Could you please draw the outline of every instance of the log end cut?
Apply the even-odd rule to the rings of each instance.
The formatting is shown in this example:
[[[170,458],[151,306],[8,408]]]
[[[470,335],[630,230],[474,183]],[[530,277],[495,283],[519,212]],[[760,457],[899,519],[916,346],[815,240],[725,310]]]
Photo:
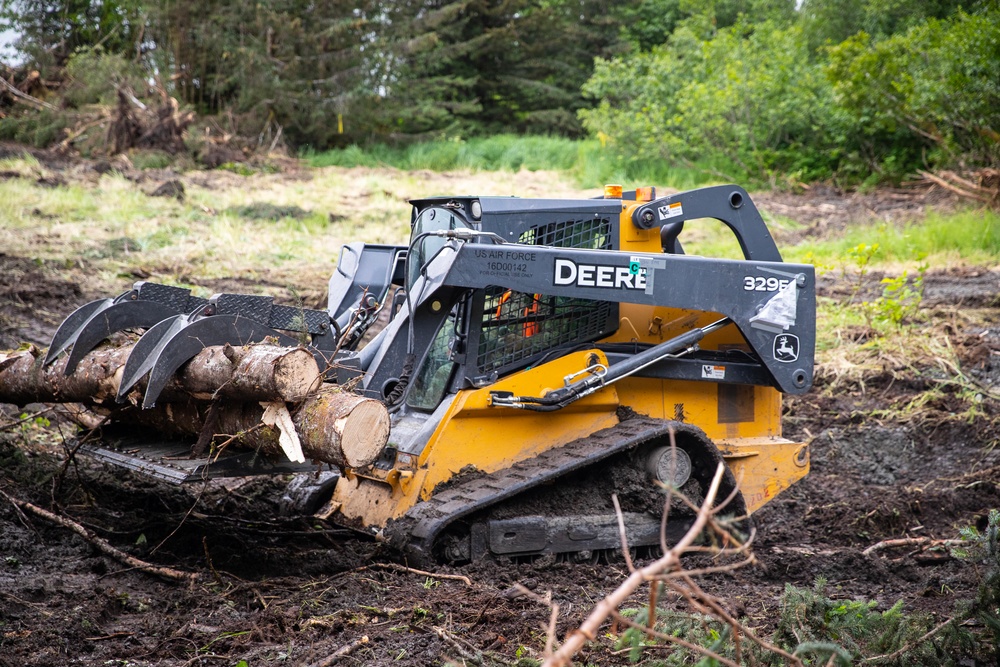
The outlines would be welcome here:
[[[353,468],[363,468],[375,462],[388,441],[390,421],[387,409],[381,402],[329,386],[325,386],[304,402],[295,419],[299,431],[303,438],[303,445],[306,455],[315,459]]]
[[[388,440],[390,425],[389,415],[384,405],[376,400],[367,399],[357,405],[344,420],[345,422],[342,431],[343,448],[347,465],[353,467],[361,467],[369,465],[377,459]]]

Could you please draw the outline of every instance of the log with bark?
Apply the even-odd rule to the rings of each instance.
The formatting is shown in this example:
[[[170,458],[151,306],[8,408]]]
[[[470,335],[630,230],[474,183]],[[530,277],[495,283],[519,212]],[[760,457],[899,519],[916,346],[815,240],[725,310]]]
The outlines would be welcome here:
[[[269,456],[297,458],[288,451],[289,440],[307,458],[340,466],[363,467],[375,462],[388,440],[389,416],[383,403],[323,383],[317,363],[309,350],[260,344],[246,347],[216,346],[206,348],[180,369],[161,395],[155,408],[141,411],[138,400],[130,400],[123,409],[115,401],[130,346],[102,348],[86,354],[72,374],[64,376],[65,356],[46,368],[42,364],[43,355],[36,349],[0,357],[0,403],[83,403],[113,416],[114,421],[141,424],[167,435],[203,436],[206,432],[240,447],[256,449]],[[138,399],[144,387],[142,382],[136,388],[129,398]]]
[[[288,348],[262,344],[242,347],[222,346],[207,347],[181,368],[161,394],[165,401],[190,398],[201,399],[227,399],[245,401],[300,401],[318,388],[322,380],[318,366],[312,354],[304,348]],[[95,350],[84,356],[72,374],[65,375],[67,357],[63,356],[47,367],[42,365],[43,356],[36,348],[0,359],[0,403],[26,404],[32,402],[76,402],[113,406],[120,385],[125,363],[132,348],[128,345]],[[146,389],[144,379],[135,387],[140,394]]]
[[[384,448],[389,436],[389,417],[387,409],[381,402],[346,391],[334,385],[325,385],[289,412],[304,458],[329,463],[341,467],[362,468],[374,463]],[[139,423],[166,435],[199,436],[210,419],[217,440],[232,441],[230,446],[254,449],[270,457],[283,458],[286,454],[280,443],[281,432],[280,425],[267,425],[263,420],[266,409],[272,403],[226,402],[217,408],[217,413],[212,417],[210,404],[197,401],[164,403],[147,410],[132,407],[115,417],[117,421]]]

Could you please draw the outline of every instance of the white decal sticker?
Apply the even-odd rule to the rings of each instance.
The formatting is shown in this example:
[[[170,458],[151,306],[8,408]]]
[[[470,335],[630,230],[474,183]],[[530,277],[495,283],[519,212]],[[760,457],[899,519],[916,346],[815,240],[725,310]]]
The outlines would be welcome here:
[[[774,295],[770,297],[758,313],[749,319],[751,326],[772,333],[779,334],[795,325],[797,310],[797,288],[796,283],[792,281]]]
[[[705,364],[706,365],[702,365],[702,379],[721,380],[725,378],[725,366]]]
[[[681,216],[683,215],[682,203],[676,202],[658,207],[659,219],[664,220],[674,217]]]
[[[799,338],[793,334],[783,334],[776,336],[774,341],[773,354],[775,360],[784,363],[791,363],[797,360],[799,355]]]

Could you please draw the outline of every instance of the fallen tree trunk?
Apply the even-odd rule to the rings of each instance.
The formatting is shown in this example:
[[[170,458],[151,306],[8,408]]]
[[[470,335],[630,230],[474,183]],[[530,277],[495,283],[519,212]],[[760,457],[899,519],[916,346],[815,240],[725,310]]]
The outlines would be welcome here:
[[[286,447],[290,439],[306,458],[341,466],[364,467],[375,461],[388,441],[389,415],[383,403],[332,386],[322,386],[322,377],[314,357],[307,349],[260,345],[237,348],[228,345],[205,348],[181,369],[161,395],[155,408],[141,411],[134,400],[124,410],[115,401],[130,346],[103,348],[87,354],[70,376],[64,376],[65,356],[48,367],[42,367],[42,356],[36,349],[0,358],[0,403],[85,403],[104,413],[114,409],[113,421],[141,424],[166,435],[215,436],[215,441],[228,440],[235,446],[260,450],[264,455],[293,458]],[[289,414],[286,403],[302,403]],[[268,407],[272,408],[266,424],[261,421]],[[145,382],[141,382],[134,391],[143,392]],[[282,446],[282,430],[286,446]]]
[[[242,401],[299,401],[318,388],[322,381],[318,365],[310,352],[303,348],[287,348],[270,345],[256,345],[237,348],[228,345],[207,347],[181,368],[161,394],[164,401],[192,398],[205,400],[219,398]],[[0,359],[0,403],[24,404],[34,402],[76,402],[113,406],[121,381],[124,365],[132,348],[127,346],[97,349],[86,355],[70,375],[64,375],[67,357],[63,356],[48,367],[42,365],[42,356],[36,349]],[[136,388],[140,393],[146,388],[144,379]]]
[[[362,468],[375,462],[388,440],[390,420],[387,409],[381,402],[343,390],[333,385],[325,385],[290,412],[291,420],[305,458],[344,467]],[[214,416],[210,416],[210,405],[202,402],[190,401],[182,403],[163,403],[145,411],[133,406],[115,417],[116,421],[141,424],[167,435],[200,436],[209,420],[217,442],[228,441],[227,446],[254,449],[270,457],[285,457],[285,452],[280,444],[281,431],[278,425],[268,425],[261,421],[268,403],[228,403],[218,406]]]

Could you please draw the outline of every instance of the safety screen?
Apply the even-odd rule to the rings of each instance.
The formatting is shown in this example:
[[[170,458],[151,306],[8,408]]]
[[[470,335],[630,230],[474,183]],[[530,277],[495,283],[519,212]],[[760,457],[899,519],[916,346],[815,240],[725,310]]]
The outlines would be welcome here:
[[[608,321],[612,314],[613,302],[525,293],[494,286],[486,289],[477,364],[480,373],[489,373],[509,367],[551,349],[575,343],[595,340],[607,334]],[[521,234],[518,243],[544,246],[589,249],[612,249],[612,225],[608,218],[595,218],[584,220],[572,220],[533,227]]]

